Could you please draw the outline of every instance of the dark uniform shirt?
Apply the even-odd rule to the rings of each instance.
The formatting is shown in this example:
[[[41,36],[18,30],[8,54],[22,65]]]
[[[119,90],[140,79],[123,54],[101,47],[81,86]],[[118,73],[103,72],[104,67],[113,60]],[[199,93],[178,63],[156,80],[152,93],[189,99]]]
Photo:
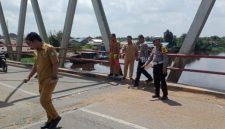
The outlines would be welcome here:
[[[148,47],[147,44],[142,43],[141,45],[140,43],[140,50],[139,57],[139,61],[142,61],[140,62],[145,63],[148,59],[149,55],[148,51]]]

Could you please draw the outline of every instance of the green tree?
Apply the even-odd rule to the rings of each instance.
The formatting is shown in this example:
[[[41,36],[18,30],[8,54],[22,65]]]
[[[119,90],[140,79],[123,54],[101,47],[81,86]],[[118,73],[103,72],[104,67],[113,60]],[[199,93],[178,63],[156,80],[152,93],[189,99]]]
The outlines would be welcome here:
[[[145,41],[150,42],[151,40],[151,39],[148,35],[145,39]]]
[[[92,50],[96,49],[96,47],[90,44],[85,44],[87,45],[82,46],[82,49],[92,49]]]
[[[71,46],[73,52],[76,53],[80,50],[82,49],[82,44],[80,43],[76,43]]]
[[[63,32],[61,31],[59,31],[55,33],[50,32],[50,37],[49,35],[48,39],[51,45],[53,45],[55,47],[60,47],[60,43],[62,40]]]
[[[211,36],[210,39],[212,41],[217,41],[217,42],[221,40],[220,37],[216,36]]]
[[[164,31],[164,41],[169,43],[167,47],[170,48],[174,46],[173,41],[173,37],[174,39],[173,33],[167,29],[165,33]]]
[[[176,46],[180,48],[182,45],[187,34],[182,34],[180,38],[178,38],[178,42],[177,42]]]

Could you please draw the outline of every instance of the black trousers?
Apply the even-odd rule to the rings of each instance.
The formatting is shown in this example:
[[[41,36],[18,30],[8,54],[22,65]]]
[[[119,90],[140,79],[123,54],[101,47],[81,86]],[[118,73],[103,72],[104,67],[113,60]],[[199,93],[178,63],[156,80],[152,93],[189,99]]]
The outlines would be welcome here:
[[[151,75],[145,70],[146,69],[141,67],[145,64],[145,62],[143,63],[140,61],[139,60],[137,70],[136,77],[134,85],[137,86],[139,85],[140,78],[142,73],[148,78],[148,80],[152,81],[153,80]]]
[[[154,83],[155,89],[155,95],[159,96],[160,94],[160,84],[161,86],[161,87],[163,94],[164,97],[167,97],[168,95],[167,85],[166,81],[165,77],[166,79],[167,74],[163,74],[163,64],[157,64],[159,65],[155,65],[153,68]]]

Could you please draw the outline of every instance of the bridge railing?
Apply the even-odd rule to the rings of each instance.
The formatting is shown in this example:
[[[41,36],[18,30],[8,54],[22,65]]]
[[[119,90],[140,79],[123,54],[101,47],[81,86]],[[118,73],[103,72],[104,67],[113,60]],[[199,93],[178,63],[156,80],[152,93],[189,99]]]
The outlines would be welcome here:
[[[201,58],[218,59],[225,59],[225,56],[214,56],[204,55],[188,54],[176,54],[170,53],[166,55],[170,58]],[[169,66],[167,68],[168,70],[181,71],[192,72],[201,73],[212,74],[221,75],[225,75],[225,72],[212,71],[206,70],[190,69],[184,68],[180,68]],[[71,56],[69,57],[65,57],[65,59],[68,61],[86,61],[96,63],[104,63],[108,64],[109,62],[109,60],[90,59],[88,58],[78,58]],[[105,51],[91,50],[75,50],[78,52],[87,52],[102,53],[106,53],[108,54],[110,52]],[[30,54],[33,52],[24,52],[20,54],[23,55]],[[76,49],[70,48],[65,49],[69,51],[73,51]],[[58,50],[62,50],[62,48],[58,47],[54,47]],[[27,46],[12,46],[15,47],[29,47]],[[11,53],[17,54],[16,50]],[[64,57],[58,57],[60,58],[64,58]],[[119,54],[123,54],[125,53],[121,53]],[[119,63],[122,64],[124,63]]]
[[[201,58],[216,59],[225,59],[225,56],[212,56],[206,55],[190,54],[166,54],[171,58],[176,58],[174,57],[179,58]],[[225,75],[225,72],[219,72],[215,71],[203,70],[192,69],[180,68],[170,66],[168,67],[167,68],[167,69],[176,71],[180,71],[193,72],[201,73],[212,74],[221,75]]]

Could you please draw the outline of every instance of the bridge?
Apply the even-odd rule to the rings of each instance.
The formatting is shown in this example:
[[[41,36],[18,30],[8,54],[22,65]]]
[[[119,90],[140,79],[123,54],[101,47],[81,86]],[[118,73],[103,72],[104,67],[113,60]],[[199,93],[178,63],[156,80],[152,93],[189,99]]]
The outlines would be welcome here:
[[[184,54],[186,54],[191,53],[193,48],[194,48],[196,41],[200,34],[216,1],[217,0],[205,0],[201,2],[201,3],[185,39],[179,52],[179,53]],[[0,17],[1,25],[5,39],[7,47],[8,53],[10,53],[10,59],[14,59],[19,60],[21,59],[21,55],[24,31],[26,15],[27,4],[28,0],[21,0],[20,14],[18,26],[18,33],[16,55],[16,58],[12,52],[12,48],[6,23],[3,10],[0,2]],[[68,45],[74,18],[75,12],[76,10],[77,0],[69,0],[66,16],[63,31],[63,37],[61,42],[61,46],[60,57],[65,57],[60,59],[60,66],[64,68],[64,62],[65,62]],[[101,0],[91,0],[102,36],[103,41],[105,45],[107,52],[109,49],[109,41],[110,31]],[[38,2],[38,0],[30,0],[33,10],[39,31],[41,37],[45,40],[43,41],[48,42],[47,34],[43,20]],[[168,80],[173,82],[177,82],[179,79],[181,75],[182,71],[178,72],[179,71],[171,71]],[[174,67],[184,68],[185,65],[181,59],[176,59],[174,62]]]
[[[53,94],[53,102],[63,119],[59,124],[59,128],[71,129],[75,128],[84,129],[109,129],[113,128],[118,129],[173,129],[175,128],[190,129],[196,128],[201,129],[209,128],[210,129],[223,129],[224,125],[225,101],[224,102],[225,95],[222,93],[194,87],[190,85],[185,85],[174,83],[168,83],[169,87],[169,100],[165,101],[150,98],[154,93],[154,87],[152,83],[147,84],[143,81],[138,89],[127,89],[132,83],[128,80],[120,81],[110,80],[103,74],[97,74],[86,72],[73,71],[60,67],[59,82]],[[23,79],[29,74],[31,65],[25,65],[19,62],[9,61],[8,73],[0,72],[0,129],[37,129],[46,119],[45,113],[42,109],[39,103],[38,83],[36,78],[34,78],[28,83],[22,84]]]
[[[106,74],[77,71],[71,70],[63,67],[66,60],[66,55],[68,48],[68,43],[71,31],[74,16],[76,9],[77,0],[69,0],[64,26],[60,52],[60,59],[61,65],[58,85],[53,95],[53,102],[63,118],[59,125],[59,128],[71,129],[75,128],[82,129],[150,129],[203,129],[207,128],[212,129],[223,129],[225,126],[224,120],[225,108],[224,93],[214,91],[176,83],[183,71],[197,72],[224,75],[224,73],[219,71],[206,71],[200,70],[184,69],[185,64],[183,62],[184,58],[196,58],[194,57],[224,59],[225,57],[219,57],[200,55],[190,55],[192,49],[203,28],[213,6],[216,0],[202,0],[195,17],[182,46],[178,54],[169,54],[170,57],[176,57],[171,67],[168,67],[171,71],[168,79],[169,83],[169,100],[165,101],[150,98],[153,94],[154,90],[152,83],[147,84],[143,81],[140,88],[136,89],[127,89],[132,83],[128,80],[121,81],[108,79]],[[38,84],[37,79],[33,78],[29,83],[23,85],[22,81],[29,73],[31,66],[20,62],[21,56],[27,5],[28,0],[21,0],[20,14],[18,30],[17,46],[16,51],[12,51],[12,46],[10,42],[9,34],[0,1],[0,20],[8,50],[10,60],[7,62],[9,66],[7,73],[0,72],[0,128],[5,129],[37,129],[46,120],[45,113],[40,106],[39,101]],[[92,2],[101,33],[107,50],[109,45],[109,39],[110,31],[101,0],[92,0]],[[47,42],[47,35],[43,21],[40,8],[37,0],[30,0],[35,14],[35,17],[41,37]]]

